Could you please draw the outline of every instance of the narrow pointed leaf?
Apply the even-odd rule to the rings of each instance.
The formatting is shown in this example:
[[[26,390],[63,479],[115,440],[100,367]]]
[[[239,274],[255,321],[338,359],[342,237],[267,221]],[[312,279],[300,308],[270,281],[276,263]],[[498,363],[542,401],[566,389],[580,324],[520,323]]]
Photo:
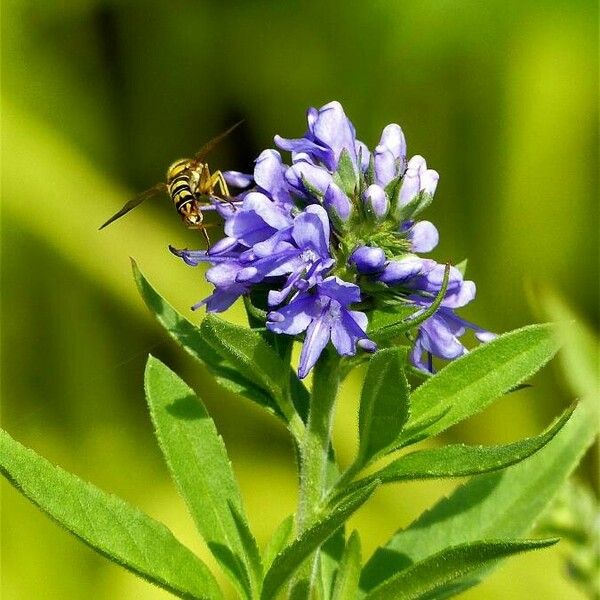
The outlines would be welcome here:
[[[331,598],[334,585],[346,545],[345,526],[342,526],[331,536],[322,545],[319,550],[319,563],[320,585],[323,598]]]
[[[368,594],[365,600],[414,600],[421,599],[458,581],[471,573],[478,571],[489,566],[499,559],[521,552],[543,548],[556,543],[556,539],[549,540],[490,541],[476,542],[448,548],[431,557],[415,564],[388,579]]]
[[[455,265],[455,267],[462,275],[464,278],[466,275],[468,263],[468,259],[466,257],[464,260],[459,263]]]
[[[517,463],[532,455],[546,445],[561,429],[568,421],[575,407],[567,410],[545,431],[539,435],[505,445],[491,446],[472,446],[457,444],[413,452],[399,458],[372,475],[367,480],[378,479],[383,483],[402,481],[414,479],[425,479],[449,477],[459,477],[484,473],[501,469]],[[366,482],[362,479],[357,485]]]
[[[256,307],[253,302],[260,303],[266,310],[268,306],[267,293],[264,291],[260,294],[256,293],[250,296],[244,296],[244,302],[249,324],[252,329],[259,329],[261,336],[265,341],[275,352],[286,365],[289,365],[292,355],[294,338],[290,336],[278,334],[265,329],[265,323],[267,311]],[[298,413],[303,421],[306,422],[308,416],[309,398],[309,393],[305,385],[297,376],[293,369],[288,368],[289,376],[289,389],[292,401]]]
[[[258,596],[257,590],[259,590],[263,576],[263,567],[260,552],[256,541],[250,529],[246,518],[235,505],[229,502],[229,507],[232,513],[244,551],[245,556],[252,580],[255,584],[254,596]]]
[[[294,515],[288,515],[278,526],[272,535],[266,548],[263,555],[263,560],[264,568],[268,570],[276,556],[281,552],[283,548],[289,544],[292,540],[294,532]]]
[[[220,600],[222,596],[214,578],[205,565],[186,547],[177,541],[169,529],[121,499],[105,492],[54,465],[13,439],[4,431],[0,429],[0,470],[10,483],[54,520],[99,553],[150,582],[155,584],[182,598],[209,600]]]
[[[446,547],[484,539],[513,538],[526,535],[575,467],[597,434],[599,416],[596,396],[582,399],[576,407],[571,417],[550,442],[535,454],[519,463],[503,470],[475,477],[423,514],[409,527],[397,532],[384,547],[377,550],[364,567],[360,586],[365,590],[371,589],[396,572],[441,551]]]
[[[337,170],[335,174],[335,179],[336,181],[348,196],[354,195],[358,182],[358,175],[349,152],[345,147],[339,157]]]
[[[353,599],[357,597],[361,565],[361,548],[360,539],[357,531],[353,531],[346,546],[339,568],[332,596],[332,600],[342,600]]]
[[[511,390],[529,378],[552,358],[558,349],[558,343],[554,334],[554,327],[549,324],[528,326],[508,333],[478,347],[466,355],[452,362],[434,376],[426,380],[411,396],[411,417],[407,425],[407,430],[444,408],[448,408],[447,413],[429,427],[425,433],[429,436],[435,435],[457,423],[481,411],[497,398]]]
[[[359,413],[359,446],[357,463],[361,465],[367,464],[395,441],[398,437],[409,416],[409,387],[404,371],[404,366],[406,359],[406,352],[398,348],[390,348],[378,352],[371,358],[362,389]]]
[[[200,328],[180,315],[153,287],[139,269],[136,263],[132,259],[132,267],[135,280],[139,291],[147,306],[171,337],[195,358],[203,362],[212,373],[219,384],[229,391],[243,396],[255,402],[272,413],[282,416],[273,399],[262,389],[242,374],[230,363],[217,354],[204,338]]]
[[[342,526],[345,522],[371,495],[379,482],[374,482],[369,486],[359,490],[342,501],[328,514],[317,521],[298,538],[280,552],[275,559],[265,577],[262,591],[261,600],[268,600],[276,597],[278,592],[286,583],[307,558],[326,540]]]
[[[145,375],[145,391],[157,437],[172,476],[210,550],[243,596],[250,598],[259,586],[254,567],[254,556],[248,554],[243,531],[240,535],[238,520],[245,520],[240,493],[222,440],[204,406],[191,389],[174,373],[154,357],[149,357]]]
[[[290,365],[285,363],[257,331],[235,325],[213,315],[209,314],[203,321],[200,328],[203,338],[213,350],[236,368],[242,376],[246,378],[274,399],[280,412],[290,422],[296,412],[292,404],[288,391],[291,369]]]

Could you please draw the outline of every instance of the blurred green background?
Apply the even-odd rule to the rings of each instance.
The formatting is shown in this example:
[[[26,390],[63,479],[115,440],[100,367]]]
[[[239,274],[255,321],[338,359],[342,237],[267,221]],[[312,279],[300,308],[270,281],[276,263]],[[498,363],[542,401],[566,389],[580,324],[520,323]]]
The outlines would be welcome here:
[[[175,347],[149,315],[133,287],[128,256],[134,256],[150,280],[182,312],[209,292],[201,272],[186,267],[167,252],[167,244],[196,247],[202,240],[183,229],[167,199],[152,201],[101,233],[96,228],[135,192],[161,180],[170,161],[195,151],[204,141],[242,117],[247,121],[211,158],[212,166],[249,171],[253,158],[272,143],[273,133],[294,137],[304,132],[306,107],[340,99],[365,142],[375,145],[382,127],[392,121],[403,125],[411,154],[421,154],[442,174],[435,202],[427,216],[439,225],[442,241],[434,256],[439,260],[469,260],[469,275],[478,283],[478,300],[462,314],[498,333],[544,317],[534,311],[541,283],[561,292],[583,321],[598,329],[598,7],[595,1],[458,0],[341,2],[112,1],[76,0],[43,3],[30,0],[5,0],[2,4],[2,425],[16,438],[67,469],[129,500],[172,528],[177,535],[212,563],[169,479],[154,439],[141,388],[145,356],[151,351],[176,370],[200,392],[227,443],[259,542],[264,543],[278,522],[295,508],[295,479],[291,447],[283,427],[243,400],[218,389],[207,373]],[[101,558],[58,528],[4,482],[2,486],[2,599],[150,599],[168,596]],[[575,396],[556,363],[535,378],[534,387],[511,395],[447,435],[446,439],[481,443],[513,440],[537,432]],[[472,599],[581,598],[579,591],[565,579],[560,547],[507,562],[483,585],[464,595]],[[453,481],[395,485],[381,492],[352,522],[362,533],[366,555],[457,483]],[[340,399],[335,440],[342,461],[349,461],[354,445],[355,397],[363,372],[350,378]],[[594,462],[588,459],[579,476],[593,480]]]

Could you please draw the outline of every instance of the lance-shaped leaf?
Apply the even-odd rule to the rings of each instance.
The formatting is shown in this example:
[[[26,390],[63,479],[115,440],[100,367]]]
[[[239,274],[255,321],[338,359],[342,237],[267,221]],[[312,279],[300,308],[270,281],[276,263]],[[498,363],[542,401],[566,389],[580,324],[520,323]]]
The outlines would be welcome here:
[[[331,536],[326,541],[319,549],[319,569],[321,594],[323,598],[331,598],[335,582],[346,545],[346,541],[345,526],[342,526]]]
[[[345,523],[348,518],[369,498],[379,483],[374,481],[372,484],[348,496],[326,515],[317,521],[277,555],[265,577],[262,591],[261,600],[268,600],[276,597],[279,591],[308,557]]]
[[[418,427],[423,422],[442,410],[447,409],[446,414],[425,429],[421,429],[418,439],[438,434],[453,425],[481,411],[497,398],[511,390],[529,378],[553,357],[559,347],[551,324],[528,326],[500,336],[494,340],[482,345],[443,368],[440,372],[425,381],[411,396],[411,416],[399,445],[410,443],[410,430]]]
[[[136,263],[132,259],[132,267],[135,280],[139,291],[147,306],[171,337],[191,355],[205,364],[220,385],[232,392],[243,396],[255,402],[272,413],[282,416],[274,400],[262,389],[238,371],[231,363],[226,361],[218,354],[214,350],[204,338],[200,328],[180,315],[154,288],[140,271]]]
[[[365,600],[414,600],[427,598],[466,576],[489,566],[499,559],[521,552],[543,548],[556,543],[556,539],[548,540],[488,541],[476,542],[448,548],[429,558],[417,563],[393,576],[367,594]]]
[[[347,543],[338,571],[332,596],[332,600],[345,600],[357,597],[361,565],[361,547],[359,535],[357,531],[353,531]]]
[[[177,541],[169,529],[121,499],[105,492],[52,464],[13,439],[4,431],[0,429],[0,471],[16,488],[57,522],[99,553],[145,579],[182,598],[209,600],[223,598],[213,576],[204,564],[186,547]]]
[[[275,400],[281,414],[283,414],[290,425],[295,425],[294,418],[298,417],[288,392],[291,369],[290,365],[285,363],[257,331],[235,325],[213,315],[209,314],[203,321],[200,328],[203,338],[214,351],[234,366],[245,377]]]
[[[157,437],[172,476],[191,513],[198,528],[212,553],[229,576],[241,595],[249,598],[256,597],[260,584],[260,574],[256,566],[256,555],[250,550],[248,540],[251,536],[247,528],[240,494],[224,444],[204,406],[194,393],[180,378],[157,359],[149,357],[145,374],[145,391]]]
[[[283,548],[289,544],[292,540],[294,531],[294,515],[288,515],[277,527],[271,537],[263,554],[263,559],[264,567],[268,570],[276,556],[281,552]]]
[[[428,308],[414,312],[410,317],[404,319],[370,332],[370,337],[375,341],[379,343],[385,342],[397,337],[417,327],[436,313],[445,297],[448,287],[450,271],[450,265],[446,264],[442,282],[440,289]]]
[[[397,439],[409,416],[409,386],[404,371],[404,365],[406,361],[406,352],[399,348],[390,348],[378,352],[371,358],[362,389],[359,413],[359,448],[356,462],[358,466],[363,466],[379,455]]]
[[[347,148],[344,148],[339,156],[337,169],[334,175],[334,180],[344,191],[348,196],[352,196],[355,194],[358,183],[358,175],[349,152]]]
[[[393,574],[450,546],[485,539],[511,538],[526,535],[578,462],[597,434],[598,412],[596,397],[581,400],[564,426],[546,446],[524,461],[500,471],[477,476],[424,513],[410,526],[396,533],[384,547],[377,550],[366,564],[361,577],[361,587],[365,592],[378,585]]]
[[[455,444],[436,448],[417,451],[402,456],[367,478],[356,482],[356,486],[364,485],[367,481],[378,479],[382,483],[386,483],[417,479],[424,479],[468,476],[498,470],[517,463],[527,458],[545,446],[559,432],[569,419],[575,407],[573,407],[564,412],[552,425],[539,435],[505,445],[489,446],[470,446],[462,444]]]

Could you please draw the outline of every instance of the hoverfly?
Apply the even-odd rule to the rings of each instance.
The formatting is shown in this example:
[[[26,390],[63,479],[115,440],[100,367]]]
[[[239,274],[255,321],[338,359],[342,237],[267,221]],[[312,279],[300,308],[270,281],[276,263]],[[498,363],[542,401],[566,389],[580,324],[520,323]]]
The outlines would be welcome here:
[[[102,229],[126,214],[146,200],[164,192],[168,193],[185,225],[191,229],[201,230],[210,247],[210,240],[203,220],[202,201],[212,197],[231,204],[229,189],[222,172],[217,170],[211,173],[207,163],[203,162],[210,151],[229,134],[243,122],[241,120],[224,132],[211,139],[190,159],[180,159],[172,163],[167,170],[166,181],[159,183],[145,191],[129,201],[115,214],[98,228]]]

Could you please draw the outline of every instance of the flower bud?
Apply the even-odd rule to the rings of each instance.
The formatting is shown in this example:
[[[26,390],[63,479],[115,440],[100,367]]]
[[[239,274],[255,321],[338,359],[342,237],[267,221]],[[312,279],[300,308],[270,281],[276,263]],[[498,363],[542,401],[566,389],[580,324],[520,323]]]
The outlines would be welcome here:
[[[339,186],[332,182],[328,187],[325,193],[323,203],[330,216],[337,219],[342,222],[346,222],[350,217],[352,210],[352,206],[350,200],[347,195],[343,192]]]
[[[366,338],[365,338],[358,340],[357,345],[357,347],[358,347],[364,351],[371,353],[375,352],[377,349],[377,344],[371,340]]]
[[[352,252],[348,262],[353,265],[360,274],[371,274],[376,273],[382,270],[385,264],[386,257],[384,252],[380,247],[360,246]]]
[[[408,233],[408,238],[411,243],[412,252],[425,253],[429,252],[436,247],[439,241],[439,234],[437,229],[430,221],[419,221],[412,226]]]
[[[422,270],[423,260],[415,256],[408,255],[400,259],[389,261],[378,279],[388,285],[393,285],[404,282],[419,274]]]
[[[405,169],[406,155],[406,141],[403,133],[399,125],[395,124],[390,124],[384,128],[380,141],[374,152],[374,164],[376,179],[378,184],[384,187],[395,178],[403,174]]]
[[[427,169],[426,160],[421,156],[418,155],[411,158],[408,163],[406,171],[403,178],[399,194],[398,206],[401,207],[409,203],[421,193],[427,194],[432,196],[435,192],[439,178],[439,174],[435,170]]]
[[[303,195],[315,200],[320,200],[319,196],[324,195],[328,187],[333,182],[331,174],[323,168],[314,165],[303,161],[294,163],[285,173],[285,178],[290,186]]]
[[[378,220],[382,220],[386,217],[389,210],[389,201],[383,189],[379,185],[371,184],[364,193],[363,198],[368,213],[374,216]]]

